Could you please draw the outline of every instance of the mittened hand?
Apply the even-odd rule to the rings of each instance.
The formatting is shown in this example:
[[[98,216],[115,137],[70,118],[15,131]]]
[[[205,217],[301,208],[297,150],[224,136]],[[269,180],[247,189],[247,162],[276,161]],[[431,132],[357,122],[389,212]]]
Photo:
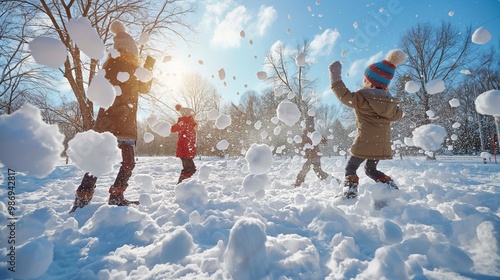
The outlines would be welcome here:
[[[330,80],[331,84],[340,80],[341,80],[341,72],[342,66],[340,62],[339,61],[335,61],[329,65],[330,76]]]

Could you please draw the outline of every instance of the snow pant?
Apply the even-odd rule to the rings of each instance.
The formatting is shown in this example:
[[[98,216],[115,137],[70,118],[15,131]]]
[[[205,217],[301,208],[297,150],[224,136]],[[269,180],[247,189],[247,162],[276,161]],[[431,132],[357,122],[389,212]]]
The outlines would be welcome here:
[[[114,183],[109,189],[110,195],[122,195],[128,186],[128,182],[133,170],[135,166],[135,159],[134,148],[131,141],[119,141],[118,147],[121,149],[122,159],[121,166]],[[84,206],[89,203],[93,196],[96,185],[97,177],[86,173],[83,178],[81,183],[77,189],[76,193],[77,201],[80,197]]]
[[[326,179],[328,176],[328,174],[322,170],[321,164],[321,160],[318,156],[317,158],[308,158],[304,164],[303,165],[301,170],[297,176],[295,183],[295,186],[300,186],[305,180],[305,178],[307,174],[310,170],[311,166],[313,167],[313,170],[318,178],[322,180]]]
[[[377,169],[377,166],[379,162],[379,160],[366,160],[365,168],[365,172],[367,176],[374,180],[376,180],[382,176],[385,176],[385,174]],[[357,175],[356,172],[359,167],[365,160],[354,156],[351,156],[349,160],[345,169],[345,176],[356,175]]]
[[[194,163],[193,158],[181,157],[181,160],[183,168],[179,177],[177,184],[181,183],[184,179],[190,178],[196,171],[196,167]]]

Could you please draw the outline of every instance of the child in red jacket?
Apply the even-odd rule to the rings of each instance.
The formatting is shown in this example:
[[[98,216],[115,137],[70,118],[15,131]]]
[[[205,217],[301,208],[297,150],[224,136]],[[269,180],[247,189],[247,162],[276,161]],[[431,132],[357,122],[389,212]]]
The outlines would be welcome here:
[[[178,138],[176,152],[176,157],[181,159],[183,168],[179,178],[177,184],[181,183],[185,179],[190,178],[196,171],[196,167],[193,160],[196,153],[196,131],[198,124],[195,120],[194,117],[195,114],[193,110],[189,108],[183,108],[178,103],[175,107],[176,109],[181,115],[178,119],[177,123],[171,127],[171,133],[178,133]]]

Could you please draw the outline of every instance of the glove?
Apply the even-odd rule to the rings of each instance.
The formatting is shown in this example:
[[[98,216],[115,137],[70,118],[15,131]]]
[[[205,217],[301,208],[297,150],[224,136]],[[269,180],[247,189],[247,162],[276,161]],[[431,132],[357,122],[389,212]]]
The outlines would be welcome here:
[[[340,62],[339,61],[335,61],[329,65],[330,76],[330,80],[331,84],[332,84],[340,80],[341,80],[341,72],[342,66]]]

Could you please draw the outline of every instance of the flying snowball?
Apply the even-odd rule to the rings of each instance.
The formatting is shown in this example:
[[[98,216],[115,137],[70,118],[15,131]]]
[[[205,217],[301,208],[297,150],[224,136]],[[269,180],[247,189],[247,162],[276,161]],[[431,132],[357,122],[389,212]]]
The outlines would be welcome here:
[[[265,80],[267,77],[267,73],[264,71],[260,71],[256,73],[258,79],[261,80]]]
[[[147,122],[149,127],[152,128],[158,121],[158,117],[156,115],[153,115],[149,116],[146,120]]]
[[[306,53],[304,52],[302,52],[298,54],[295,59],[296,61],[297,66],[301,67],[305,65]]]
[[[144,132],[143,139],[145,143],[149,143],[153,141],[154,139],[154,135],[148,132],[146,132],[145,134]]]
[[[8,114],[0,115],[0,163],[8,168],[42,178],[50,174],[55,168],[64,149],[63,142],[64,136],[59,130],[58,126],[54,124],[50,125],[44,122],[40,110],[36,107],[28,103],[23,105],[12,114]]]
[[[214,121],[215,120],[219,117],[220,114],[218,110],[214,109],[213,109],[208,112],[207,113],[207,119],[210,120]]]
[[[97,32],[92,26],[90,20],[85,17],[80,17],[76,19],[70,19],[66,26],[69,34],[71,38],[79,48],[83,52],[88,56],[93,59],[98,60],[102,58],[105,54],[105,46],[99,36]]]
[[[101,69],[95,76],[92,80],[90,85],[87,90],[87,98],[90,100],[96,105],[104,109],[108,109],[114,102],[116,94],[114,87],[104,76],[105,70]]]
[[[405,83],[405,91],[407,91],[409,93],[414,93],[420,90],[420,85],[413,81],[409,81]]]
[[[223,140],[219,141],[216,145],[216,148],[220,150],[226,150],[229,146],[229,144],[227,140]]]
[[[252,174],[262,174],[267,173],[271,166],[273,162],[273,157],[271,149],[267,145],[263,144],[254,144],[247,150],[245,157],[248,164],[249,170]]]
[[[98,177],[113,170],[113,166],[121,161],[121,151],[118,147],[116,137],[109,132],[99,133],[89,129],[88,131],[77,133],[73,139],[68,142],[68,146],[67,153],[70,159],[81,169],[86,172],[88,172],[94,176]]]
[[[300,111],[297,106],[297,105],[285,99],[278,106],[277,111],[277,115],[279,119],[280,120],[289,126],[293,126],[297,121],[299,121],[301,115]]]
[[[481,94],[476,98],[475,103],[476,111],[481,114],[486,115],[496,116],[500,116],[500,90],[490,90]]]
[[[486,29],[482,27],[476,29],[472,36],[472,42],[478,44],[484,44],[488,42],[491,38],[492,36],[490,32]]]
[[[168,137],[171,133],[171,125],[169,122],[163,121],[158,121],[151,127],[152,131],[163,137]]]
[[[414,146],[419,147],[426,151],[435,151],[440,149],[444,140],[447,135],[445,128],[439,125],[429,124],[418,127],[412,132],[413,136],[413,142]]]
[[[146,33],[142,33],[139,38],[138,43],[138,45],[146,45],[148,42],[150,38],[150,35]]]
[[[225,72],[224,68],[222,68],[218,71],[218,75],[220,80],[224,80],[225,78],[226,73]]]
[[[242,31],[241,30],[240,35],[243,39],[245,37],[245,33],[246,32]]]
[[[215,125],[219,130],[222,130],[226,128],[231,125],[231,119],[228,115],[222,114],[217,117]]]
[[[142,67],[139,67],[135,70],[134,75],[138,80],[143,82],[147,82],[151,80],[153,75],[152,74],[149,70]]]
[[[168,62],[172,60],[172,56],[165,56],[163,60],[163,64],[164,63]]]
[[[459,107],[460,105],[460,101],[456,98],[452,98],[454,99],[449,100],[449,103],[451,107]]]
[[[261,190],[265,189],[265,188],[268,184],[269,180],[267,174],[248,174],[243,180],[242,184],[243,188],[246,193],[255,193]]]
[[[62,67],[67,57],[67,51],[65,45],[60,41],[52,38],[44,37],[37,37],[30,42],[29,45],[30,50],[33,57],[38,64],[41,64],[49,67],[55,69]]]
[[[456,122],[452,125],[452,128],[456,129],[460,127],[462,125],[460,123]]]
[[[428,94],[432,94],[431,95],[439,93],[444,91],[445,90],[445,86],[444,81],[440,80],[431,80],[425,84],[425,88]]]

